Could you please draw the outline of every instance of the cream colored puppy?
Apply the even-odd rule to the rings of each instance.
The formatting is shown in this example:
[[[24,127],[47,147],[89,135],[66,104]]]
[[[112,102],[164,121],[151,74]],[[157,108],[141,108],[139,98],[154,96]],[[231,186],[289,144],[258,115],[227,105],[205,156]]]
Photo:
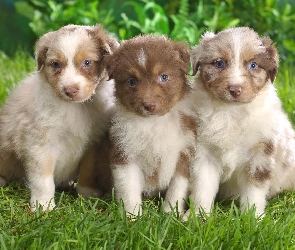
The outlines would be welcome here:
[[[98,140],[108,127],[109,121],[113,106],[113,84],[106,81],[108,77],[104,67],[104,59],[106,55],[111,53],[117,46],[116,40],[105,32],[102,26],[98,25],[93,27],[69,25],[54,32],[50,32],[42,36],[36,44],[37,71],[24,80],[14,89],[1,110],[0,117],[0,185],[2,186],[14,180],[25,178],[31,193],[31,207],[34,212],[37,202],[45,208],[51,209],[55,206],[54,199],[55,186],[63,186],[77,177],[78,165],[85,148],[91,140]]]
[[[198,116],[197,145],[195,163],[191,173],[191,197],[194,202],[196,213],[201,206],[205,212],[209,212],[214,200],[219,190],[220,197],[239,197],[242,210],[254,205],[257,215],[263,214],[268,198],[285,189],[293,189],[295,184],[295,150],[294,131],[287,117],[283,111],[273,83],[277,73],[278,65],[278,53],[272,41],[267,37],[260,38],[252,29],[242,27],[229,29],[216,34],[206,32],[198,45],[192,50],[192,63],[194,73],[200,71],[194,81],[195,87],[195,104]]]

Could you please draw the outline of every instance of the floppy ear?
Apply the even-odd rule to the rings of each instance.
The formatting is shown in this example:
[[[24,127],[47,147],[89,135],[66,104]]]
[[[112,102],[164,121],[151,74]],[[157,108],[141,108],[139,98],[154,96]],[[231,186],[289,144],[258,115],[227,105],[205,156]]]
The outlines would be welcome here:
[[[191,54],[191,61],[193,72],[192,74],[193,76],[196,75],[197,71],[199,70],[200,64],[200,55],[202,54],[203,46],[207,43],[212,39],[216,36],[215,35],[214,32],[208,31],[206,31],[202,36],[199,42],[199,45],[196,46],[192,49]]]
[[[115,51],[115,49],[119,47],[119,44],[117,40],[112,36],[107,33],[104,29],[102,25],[99,24],[95,26],[90,30],[91,35],[93,36],[97,43],[98,48],[101,53],[103,56],[111,54]]]
[[[193,73],[192,74],[193,76],[196,75],[197,72],[200,66],[200,56],[202,48],[202,45],[197,45],[199,46],[196,46],[192,49],[191,54],[191,61]]]
[[[116,62],[117,61],[116,58],[117,58],[116,55],[112,54],[113,55],[109,55],[105,57],[104,61],[109,78],[108,80],[114,79],[113,78],[113,73],[115,68]]]
[[[263,57],[262,55],[263,62],[262,64],[269,76],[272,83],[274,82],[276,76],[278,71],[279,57],[278,52],[275,45],[269,37],[262,37],[261,39],[262,43],[266,50],[265,51]]]
[[[35,58],[37,62],[37,70],[39,71],[41,69],[45,62],[46,58],[46,54],[49,48],[51,41],[54,41],[55,32],[49,32],[40,37],[36,43],[35,56]]]
[[[182,69],[180,70],[184,71],[186,75],[188,71],[188,65],[190,61],[190,55],[189,48],[187,44],[188,43],[182,42],[177,42],[179,43],[174,43],[174,48],[179,54],[179,58],[181,62],[179,66]]]

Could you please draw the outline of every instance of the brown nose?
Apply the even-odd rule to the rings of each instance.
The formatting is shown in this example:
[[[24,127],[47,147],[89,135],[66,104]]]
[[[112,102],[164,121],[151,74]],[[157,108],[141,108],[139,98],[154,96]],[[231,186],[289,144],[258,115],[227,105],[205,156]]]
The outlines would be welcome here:
[[[240,96],[241,92],[242,92],[242,88],[240,86],[236,85],[234,86],[230,86],[229,89],[231,95],[236,98],[236,97]]]
[[[77,96],[77,95],[79,92],[79,88],[74,86],[66,86],[65,88],[64,86],[64,91],[67,96],[72,98],[76,96]]]
[[[145,102],[143,103],[144,107],[145,110],[151,112],[153,112],[154,111],[156,107],[156,103],[153,101],[149,101],[151,102]]]

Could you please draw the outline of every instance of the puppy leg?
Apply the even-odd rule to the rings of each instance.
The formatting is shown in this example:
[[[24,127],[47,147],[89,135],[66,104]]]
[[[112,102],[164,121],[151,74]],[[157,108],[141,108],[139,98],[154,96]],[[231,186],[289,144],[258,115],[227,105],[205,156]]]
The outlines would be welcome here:
[[[268,193],[269,187],[268,182],[266,182],[261,185],[257,185],[253,183],[249,183],[248,179],[243,177],[245,177],[246,176],[241,176],[238,180],[238,181],[241,186],[240,188],[241,192],[240,203],[241,209],[242,211],[246,211],[250,208],[254,206],[255,206],[255,212],[256,216],[260,216],[263,215],[266,204],[267,204],[266,197]]]
[[[177,206],[177,211],[181,212],[185,211],[186,205],[186,200],[188,197],[189,187],[189,183],[188,178],[185,177],[179,174],[178,174],[176,175],[175,175],[170,184],[165,196],[165,202],[164,209],[166,212],[170,212],[171,210]]]
[[[123,201],[124,205],[127,215],[134,215],[136,216],[141,214],[141,210],[142,198],[141,198],[143,187],[143,178],[144,180],[143,174],[139,166],[135,163],[132,163],[124,165],[115,165],[112,169],[114,184],[116,200],[119,202],[121,200]]]
[[[198,159],[194,163],[191,170],[190,177],[191,198],[193,202],[195,209],[195,213],[197,214],[199,213],[199,209],[203,209],[205,213],[210,213],[215,198],[218,191],[220,179],[220,174],[216,165],[210,158],[207,154],[199,155]],[[190,213],[190,209],[184,214],[183,220],[187,220]]]
[[[252,148],[252,156],[248,164],[248,167],[245,167],[242,172],[238,176],[237,183],[238,183],[241,195],[240,199],[241,207],[242,211],[247,210],[248,207],[255,206],[256,208],[256,215],[258,216],[264,213],[264,211],[266,204],[266,198],[269,190],[270,184],[270,180],[272,175],[272,171],[274,162],[273,156],[270,152],[270,146],[264,143],[260,143]]]
[[[177,211],[181,212],[185,211],[186,205],[186,199],[188,198],[189,186],[189,169],[191,157],[190,154],[184,152],[180,154],[176,168],[176,171],[169,185],[165,198],[165,204],[164,209],[167,213],[168,212],[177,205]]]
[[[31,211],[33,212],[37,209],[37,204],[42,206],[44,211],[47,210],[52,210],[55,206],[54,198],[55,188],[54,177],[53,173],[54,173],[55,162],[53,159],[53,157],[48,155],[47,157],[39,160],[35,159],[31,159],[26,162],[27,178],[29,188],[31,192],[31,200],[30,198]]]

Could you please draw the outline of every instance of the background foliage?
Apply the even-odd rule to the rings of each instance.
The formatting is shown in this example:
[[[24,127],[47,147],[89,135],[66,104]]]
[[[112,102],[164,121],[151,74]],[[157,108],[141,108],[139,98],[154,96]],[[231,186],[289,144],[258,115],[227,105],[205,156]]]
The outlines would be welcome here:
[[[27,21],[28,27],[18,26],[18,29],[30,38],[26,42],[22,39],[15,39],[11,44],[6,36],[4,49],[11,52],[16,45],[15,40],[19,41],[21,45],[31,49],[37,37],[49,31],[55,30],[64,25],[71,23],[78,24],[92,25],[102,22],[108,31],[112,33],[120,39],[126,39],[142,33],[155,33],[166,34],[173,39],[186,40],[192,45],[197,44],[201,34],[206,30],[219,31],[229,27],[238,26],[248,26],[255,29],[261,35],[268,35],[276,42],[282,59],[293,62],[295,58],[295,31],[294,27],[295,19],[295,0],[251,0],[247,1],[233,0],[166,0],[134,0],[130,1],[120,0],[93,0],[89,1],[79,0],[6,0],[6,2],[14,3],[16,13],[12,11],[12,4],[1,5],[5,8],[0,13],[2,18],[7,17],[7,5],[15,20]]]

